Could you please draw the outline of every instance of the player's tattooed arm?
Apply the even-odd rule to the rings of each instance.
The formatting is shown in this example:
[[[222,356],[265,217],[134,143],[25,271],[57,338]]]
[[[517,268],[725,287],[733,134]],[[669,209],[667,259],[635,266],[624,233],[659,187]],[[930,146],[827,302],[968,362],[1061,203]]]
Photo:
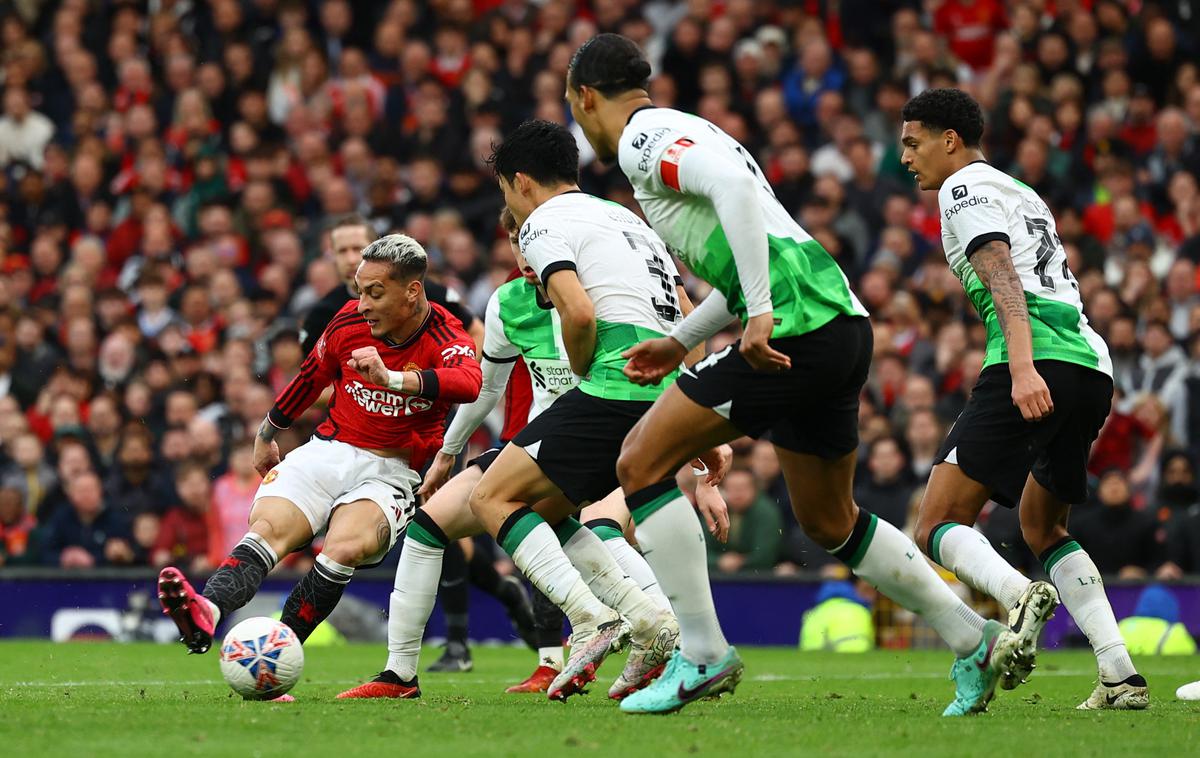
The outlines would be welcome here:
[[[1007,347],[1009,368],[1012,379],[1012,400],[1026,421],[1035,421],[1043,418],[1053,411],[1053,402],[1047,385],[1037,371],[1033,363],[1032,332],[1024,288],[1012,262],[1009,244],[996,240],[985,243],[971,255],[970,263],[983,284],[991,292],[994,309]]]
[[[264,418],[259,427],[257,433],[257,438],[267,443],[272,442],[279,429],[272,424],[268,418]]]
[[[1002,241],[994,240],[984,244],[973,253],[970,259],[973,268],[983,284],[991,293],[997,317],[1008,348],[1010,365],[1032,364],[1032,333],[1030,328],[1028,308],[1022,283],[1013,265],[1009,245]]]

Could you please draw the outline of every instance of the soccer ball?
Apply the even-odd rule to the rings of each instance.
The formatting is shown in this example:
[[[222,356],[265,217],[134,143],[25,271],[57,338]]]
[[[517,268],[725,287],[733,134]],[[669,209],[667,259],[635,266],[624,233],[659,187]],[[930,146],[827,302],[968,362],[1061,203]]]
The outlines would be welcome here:
[[[303,670],[304,656],[302,644],[293,630],[282,622],[266,617],[254,617],[240,622],[229,631],[222,644],[220,655],[220,668],[225,680],[235,692],[250,700],[270,700],[285,694],[297,683]]]

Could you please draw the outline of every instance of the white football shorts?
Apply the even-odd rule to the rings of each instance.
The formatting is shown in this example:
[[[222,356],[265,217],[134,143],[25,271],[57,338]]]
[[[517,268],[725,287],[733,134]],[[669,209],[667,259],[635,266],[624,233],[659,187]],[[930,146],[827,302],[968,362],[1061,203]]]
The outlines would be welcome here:
[[[391,540],[380,552],[364,561],[364,566],[380,562],[406,528],[416,508],[414,490],[421,478],[403,459],[382,457],[343,442],[313,438],[291,452],[265,476],[254,498],[279,497],[289,500],[305,515],[316,537],[324,533],[335,510],[341,505],[360,500],[371,500],[379,506],[391,528]]]

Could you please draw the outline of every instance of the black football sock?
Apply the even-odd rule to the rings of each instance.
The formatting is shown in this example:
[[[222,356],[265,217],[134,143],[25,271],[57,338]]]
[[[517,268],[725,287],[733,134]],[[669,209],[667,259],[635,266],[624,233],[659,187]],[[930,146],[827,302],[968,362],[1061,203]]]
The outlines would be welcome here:
[[[504,597],[501,596],[503,589],[501,585],[501,577],[495,569],[494,563],[487,552],[476,547],[468,566],[470,579],[473,584],[489,594],[504,602]]]
[[[562,611],[539,590],[532,588],[532,601],[536,623],[536,647],[543,648],[561,647],[563,639],[563,627],[564,615]]]
[[[355,569],[341,564],[322,554],[317,557],[315,565],[297,584],[285,602],[281,620],[295,631],[301,642],[305,641],[320,623],[324,621],[335,608],[353,575]]]
[[[223,617],[244,606],[254,597],[266,576],[278,562],[279,558],[264,538],[252,531],[244,536],[205,584],[202,595],[215,604]]]
[[[469,612],[468,579],[468,568],[464,553],[457,541],[450,541],[444,551],[441,577],[439,585],[439,595],[447,627],[447,642],[459,642],[465,645],[467,641]]]

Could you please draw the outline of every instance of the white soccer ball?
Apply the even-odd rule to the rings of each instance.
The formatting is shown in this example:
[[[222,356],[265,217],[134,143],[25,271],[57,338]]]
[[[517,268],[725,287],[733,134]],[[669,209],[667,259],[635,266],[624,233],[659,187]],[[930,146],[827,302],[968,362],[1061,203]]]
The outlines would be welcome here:
[[[1180,686],[1176,692],[1177,699],[1188,701],[1196,701],[1200,700],[1200,681],[1196,681]]]
[[[250,700],[270,700],[285,694],[297,683],[303,670],[304,656],[302,644],[293,630],[282,622],[266,617],[254,617],[241,622],[232,628],[225,637],[220,652],[220,666],[223,677],[235,692]]]

